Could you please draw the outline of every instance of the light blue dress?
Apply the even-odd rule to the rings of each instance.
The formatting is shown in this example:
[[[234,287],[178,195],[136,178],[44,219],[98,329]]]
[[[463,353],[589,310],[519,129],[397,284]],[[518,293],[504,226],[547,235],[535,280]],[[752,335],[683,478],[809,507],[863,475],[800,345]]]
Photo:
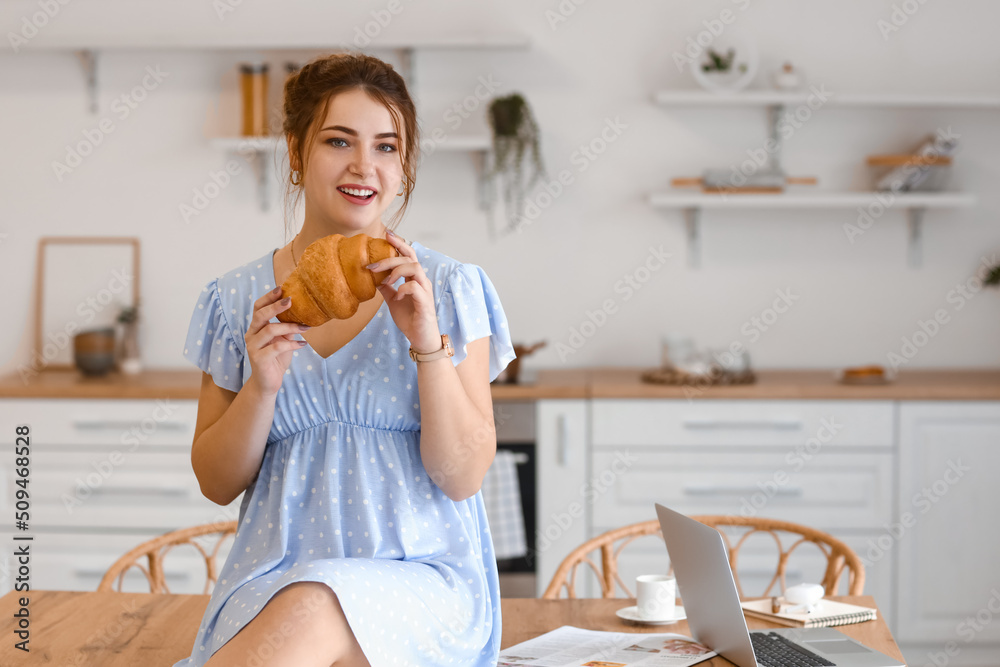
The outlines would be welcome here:
[[[430,480],[419,455],[421,428],[416,366],[408,355],[409,343],[383,303],[375,316],[357,336],[325,360],[308,345],[295,352],[278,395],[260,471],[243,495],[234,545],[220,572],[189,657],[174,667],[198,667],[250,622],[276,592],[292,582],[314,581],[327,583],[337,594],[353,632],[371,665],[495,665],[500,648],[501,622],[497,566],[481,493],[456,503]],[[212,376],[218,385],[237,393],[251,374],[244,338],[255,301],[276,286],[270,252],[209,282],[199,296],[184,346],[184,357]],[[490,336],[489,377],[491,381],[515,358],[504,312],[494,287],[482,269],[411,242],[433,286],[440,332],[449,334],[455,348],[454,365],[466,358],[468,342]]]

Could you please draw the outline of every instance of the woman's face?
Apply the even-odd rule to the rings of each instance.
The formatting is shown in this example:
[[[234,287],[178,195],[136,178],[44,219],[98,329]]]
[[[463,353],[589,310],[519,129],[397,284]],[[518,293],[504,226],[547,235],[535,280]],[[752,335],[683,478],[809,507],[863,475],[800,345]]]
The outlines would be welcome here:
[[[303,181],[307,219],[313,217],[325,227],[344,228],[351,231],[365,231],[380,225],[381,215],[391,205],[400,189],[403,173],[400,156],[404,137],[397,137],[389,110],[358,88],[338,94],[330,100],[327,113],[314,140]]]

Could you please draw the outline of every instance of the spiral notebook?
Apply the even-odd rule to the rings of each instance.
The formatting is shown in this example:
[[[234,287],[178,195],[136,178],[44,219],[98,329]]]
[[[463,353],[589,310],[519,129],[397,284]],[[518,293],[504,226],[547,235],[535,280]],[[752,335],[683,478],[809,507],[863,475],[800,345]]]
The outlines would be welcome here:
[[[814,612],[786,612],[771,613],[771,598],[767,599],[740,602],[744,611],[747,615],[780,624],[795,627],[829,627],[857,623],[875,619],[877,615],[876,609],[826,599],[822,599],[816,604]],[[785,604],[782,598],[778,600]]]

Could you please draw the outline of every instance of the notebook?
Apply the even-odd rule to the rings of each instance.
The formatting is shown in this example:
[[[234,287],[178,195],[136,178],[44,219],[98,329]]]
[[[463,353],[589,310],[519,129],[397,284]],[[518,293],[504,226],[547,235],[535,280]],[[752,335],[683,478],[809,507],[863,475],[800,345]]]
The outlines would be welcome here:
[[[875,619],[877,615],[876,609],[830,600],[824,598],[817,602],[812,613],[786,611],[771,613],[771,599],[747,601],[741,602],[744,612],[749,615],[780,624],[795,627],[829,627],[856,623]]]

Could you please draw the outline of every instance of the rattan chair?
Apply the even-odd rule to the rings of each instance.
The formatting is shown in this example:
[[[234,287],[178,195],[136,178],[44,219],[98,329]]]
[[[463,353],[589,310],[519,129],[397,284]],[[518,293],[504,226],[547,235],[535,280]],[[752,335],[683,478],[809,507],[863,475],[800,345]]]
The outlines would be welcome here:
[[[862,595],[865,575],[863,563],[855,551],[841,541],[826,533],[800,524],[774,519],[733,516],[704,515],[690,517],[715,528],[722,534],[729,553],[729,560],[740,597],[744,596],[738,569],[739,552],[751,535],[760,533],[771,534],[777,545],[778,561],[775,573],[762,596],[770,596],[776,583],[780,583],[780,592],[784,591],[786,570],[789,558],[794,551],[803,544],[814,544],[828,559],[822,582],[826,595],[835,595],[841,576],[846,567],[848,574],[848,594]],[[545,599],[557,599],[565,588],[568,598],[576,598],[576,576],[579,565],[587,564],[593,571],[601,585],[601,598],[615,598],[619,586],[627,597],[635,597],[618,573],[618,557],[626,545],[643,536],[656,536],[663,540],[658,519],[629,525],[606,532],[587,541],[575,549],[563,560],[542,596]],[[734,543],[723,529],[727,527],[744,527],[749,528]],[[794,541],[787,546],[782,543],[781,534],[791,534]],[[591,553],[600,550],[600,568],[591,557]]]
[[[216,557],[223,542],[230,533],[235,536],[237,521],[221,521],[171,531],[139,545],[122,556],[107,570],[98,586],[97,591],[121,591],[122,581],[127,571],[133,567],[139,568],[145,575],[150,586],[150,593],[170,593],[165,581],[163,563],[165,557],[174,547],[185,544],[192,544],[205,559],[207,575],[203,593],[208,593],[210,585],[217,581],[218,571],[216,564]],[[193,538],[219,533],[215,546],[210,554]],[[148,567],[144,566],[141,560],[147,558]],[[113,585],[117,579],[117,590]]]

